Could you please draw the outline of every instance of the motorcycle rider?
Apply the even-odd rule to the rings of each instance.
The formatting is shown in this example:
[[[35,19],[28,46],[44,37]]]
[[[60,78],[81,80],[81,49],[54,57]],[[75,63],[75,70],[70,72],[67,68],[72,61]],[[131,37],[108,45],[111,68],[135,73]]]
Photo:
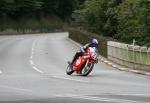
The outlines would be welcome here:
[[[86,44],[82,47],[81,47],[80,51],[76,53],[71,63],[71,66],[73,64],[76,59],[80,56],[81,56],[85,55],[83,54],[86,53],[86,52],[89,47],[93,47],[98,48],[98,40],[94,38],[94,39],[91,40],[91,42]],[[98,62],[98,61],[99,60],[95,61]]]

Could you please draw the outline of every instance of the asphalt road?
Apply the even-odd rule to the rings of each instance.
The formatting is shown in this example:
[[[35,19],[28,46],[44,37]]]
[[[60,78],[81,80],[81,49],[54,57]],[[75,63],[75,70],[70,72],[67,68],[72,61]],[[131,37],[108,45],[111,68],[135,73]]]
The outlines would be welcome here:
[[[0,103],[150,103],[150,77],[142,75],[121,71],[114,68],[110,67],[103,63],[98,63],[94,68],[92,72],[89,76],[85,77],[79,76],[75,74],[71,76],[66,75],[65,70],[67,65],[67,61],[72,59],[72,57],[79,47],[72,43],[68,38],[68,33],[53,33],[51,34],[43,34],[27,35],[5,36],[0,36]]]

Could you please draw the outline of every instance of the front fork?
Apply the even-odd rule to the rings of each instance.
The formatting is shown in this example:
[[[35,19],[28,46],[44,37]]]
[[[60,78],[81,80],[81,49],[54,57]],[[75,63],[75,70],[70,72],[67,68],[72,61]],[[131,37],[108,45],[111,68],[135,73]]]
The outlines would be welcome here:
[[[86,63],[83,69],[86,68],[89,62],[89,58],[86,62]]]

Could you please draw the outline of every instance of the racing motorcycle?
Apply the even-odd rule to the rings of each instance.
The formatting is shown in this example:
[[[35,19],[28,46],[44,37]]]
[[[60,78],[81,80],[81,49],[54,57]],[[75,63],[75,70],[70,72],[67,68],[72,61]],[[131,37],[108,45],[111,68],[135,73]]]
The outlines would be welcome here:
[[[70,75],[75,72],[78,74],[83,75],[81,76],[85,76],[89,75],[92,70],[93,70],[94,64],[98,62],[98,58],[97,49],[94,47],[89,47],[86,52],[83,56],[79,56],[74,62],[74,63],[71,64],[71,62],[68,62],[68,65],[66,71],[67,74]]]

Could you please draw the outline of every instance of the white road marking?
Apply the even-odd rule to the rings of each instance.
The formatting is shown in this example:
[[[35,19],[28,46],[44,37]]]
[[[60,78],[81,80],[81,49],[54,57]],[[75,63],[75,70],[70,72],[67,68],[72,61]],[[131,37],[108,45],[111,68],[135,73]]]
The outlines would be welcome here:
[[[31,64],[33,69],[40,73],[44,73],[44,72],[37,68],[33,60],[34,51],[35,43],[37,41],[34,41],[32,45],[32,49],[30,59],[30,64]]]
[[[103,61],[104,61],[104,59],[100,59]]]
[[[137,73],[139,73],[139,71],[137,70],[129,70],[129,71]]]
[[[30,64],[33,65],[34,65],[33,61],[31,60],[30,59]]]
[[[35,66],[32,66],[34,67],[32,68],[38,72],[43,74],[44,72],[40,70]]]
[[[115,94],[115,95],[128,96],[139,96],[150,97],[150,94],[148,92],[147,94],[145,93],[146,94],[142,93],[144,94],[140,93],[141,94],[135,93],[126,94],[128,93],[122,93],[120,94]]]
[[[150,75],[150,73],[145,73],[146,75]]]
[[[34,59],[33,58],[32,54],[30,57],[30,60]]]
[[[10,89],[21,91],[28,92],[32,92],[32,90],[28,89],[24,89],[15,87],[9,86],[0,85],[0,87]]]
[[[109,63],[109,61],[104,61],[104,63]]]
[[[119,67],[116,65],[115,65],[111,65],[115,68]]]
[[[111,65],[113,64],[109,62],[108,64]]]
[[[2,71],[0,69],[0,74],[2,74]]]
[[[86,83],[89,83],[89,81],[80,80],[67,77],[61,76],[56,76],[58,75],[54,76],[56,75],[51,75],[51,77],[59,79],[61,79],[73,81]]]
[[[122,99],[118,99],[103,97],[89,96],[75,95],[56,95],[56,97],[68,97],[73,98],[80,99],[84,100],[83,99],[94,101],[97,101],[102,102],[103,101],[108,102],[121,103],[142,103],[140,102],[144,103],[148,103],[150,102],[138,101],[130,100]]]
[[[118,68],[121,70],[129,70],[129,68]]]

